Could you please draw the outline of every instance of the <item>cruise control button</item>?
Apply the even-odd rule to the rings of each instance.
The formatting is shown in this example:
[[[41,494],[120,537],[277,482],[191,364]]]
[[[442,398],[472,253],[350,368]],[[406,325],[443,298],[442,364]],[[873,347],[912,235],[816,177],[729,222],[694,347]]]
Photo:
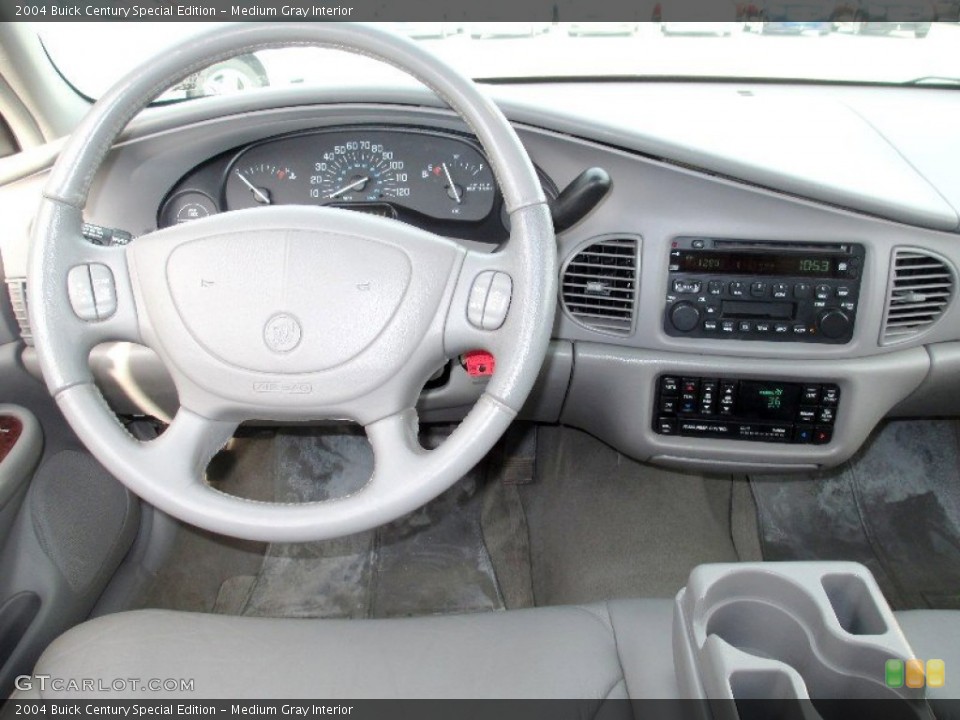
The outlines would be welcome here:
[[[90,264],[89,269],[96,312],[99,319],[104,320],[114,315],[117,309],[117,301],[116,290],[113,273],[105,264]]]
[[[77,317],[85,321],[95,321],[97,316],[94,293],[88,265],[79,265],[70,269],[67,276],[68,297],[72,308]]]
[[[507,316],[512,297],[512,278],[504,272],[495,272],[489,290],[483,312],[482,325],[483,330],[497,330],[503,325]]]

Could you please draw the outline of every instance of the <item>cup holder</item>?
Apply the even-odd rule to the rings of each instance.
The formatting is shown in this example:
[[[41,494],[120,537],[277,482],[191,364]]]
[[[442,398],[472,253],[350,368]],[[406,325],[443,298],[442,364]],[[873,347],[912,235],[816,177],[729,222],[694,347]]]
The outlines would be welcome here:
[[[758,707],[783,706],[800,703],[803,717],[837,718],[850,716],[851,702],[869,703],[871,715],[911,719],[931,717],[921,689],[888,687],[884,670],[887,659],[914,657],[869,570],[857,563],[803,562],[797,563],[750,563],[700,566],[692,572],[686,588],[677,596],[674,629],[675,659],[682,692],[690,697],[733,700],[740,718],[754,715]],[[798,717],[793,709],[775,713],[781,717]]]

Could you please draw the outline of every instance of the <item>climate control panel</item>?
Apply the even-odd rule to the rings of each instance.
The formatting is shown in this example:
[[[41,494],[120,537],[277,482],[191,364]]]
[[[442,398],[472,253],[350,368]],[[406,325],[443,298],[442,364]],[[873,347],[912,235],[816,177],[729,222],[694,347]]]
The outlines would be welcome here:
[[[865,253],[862,245],[838,244],[771,243],[700,238],[680,238],[672,242],[663,326],[668,335],[678,337],[843,344],[852,340],[860,291],[860,281]]]
[[[823,445],[831,442],[840,404],[840,387],[834,383],[797,382],[760,379],[743,379],[663,375],[658,378],[653,417],[653,429],[657,434],[734,440]]]

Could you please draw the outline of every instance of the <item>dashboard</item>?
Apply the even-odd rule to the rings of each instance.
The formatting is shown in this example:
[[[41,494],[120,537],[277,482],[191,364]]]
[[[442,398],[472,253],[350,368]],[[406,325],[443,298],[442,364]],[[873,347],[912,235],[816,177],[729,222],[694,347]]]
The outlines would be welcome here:
[[[837,465],[854,454],[885,415],[960,415],[960,306],[956,301],[960,246],[960,149],[949,143],[960,123],[960,94],[914,89],[610,83],[576,86],[545,84],[488,88],[518,130],[550,199],[556,201],[589,169],[602,169],[611,186],[576,222],[558,231],[558,306],[550,352],[524,415],[529,419],[583,428],[632,457],[672,467],[729,472],[804,471]],[[463,123],[427,93],[403,89],[353,92],[306,90],[226,97],[152,110],[136,122],[96,179],[87,212],[92,242],[128,242],[159,228],[235,209],[277,204],[320,204],[385,215],[492,253],[508,236],[500,195],[482,151]],[[123,413],[168,417],[177,404],[176,389],[149,348],[113,345],[96,349],[90,360],[108,401]],[[46,172],[42,166],[0,187],[0,213],[7,226],[0,243],[6,278],[24,336],[29,221]],[[455,359],[424,386],[419,411],[425,421],[458,421],[481,393],[487,380]],[[905,128],[923,115],[926,141]],[[757,134],[757,116],[778,132]],[[22,361],[35,368],[28,346]]]

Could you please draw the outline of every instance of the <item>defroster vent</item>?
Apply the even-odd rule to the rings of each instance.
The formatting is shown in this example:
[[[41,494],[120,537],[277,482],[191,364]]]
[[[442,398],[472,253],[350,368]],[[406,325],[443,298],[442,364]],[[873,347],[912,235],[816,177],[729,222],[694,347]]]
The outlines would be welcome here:
[[[596,331],[621,336],[629,336],[634,328],[638,285],[638,241],[633,238],[612,237],[595,241],[581,248],[568,262],[564,269],[562,279],[562,299],[566,312],[578,323]]]
[[[880,343],[886,345],[902,342],[914,337],[925,331],[941,317],[953,296],[955,280],[951,267],[943,260],[926,251],[914,248],[897,248],[894,252],[892,270]]]

